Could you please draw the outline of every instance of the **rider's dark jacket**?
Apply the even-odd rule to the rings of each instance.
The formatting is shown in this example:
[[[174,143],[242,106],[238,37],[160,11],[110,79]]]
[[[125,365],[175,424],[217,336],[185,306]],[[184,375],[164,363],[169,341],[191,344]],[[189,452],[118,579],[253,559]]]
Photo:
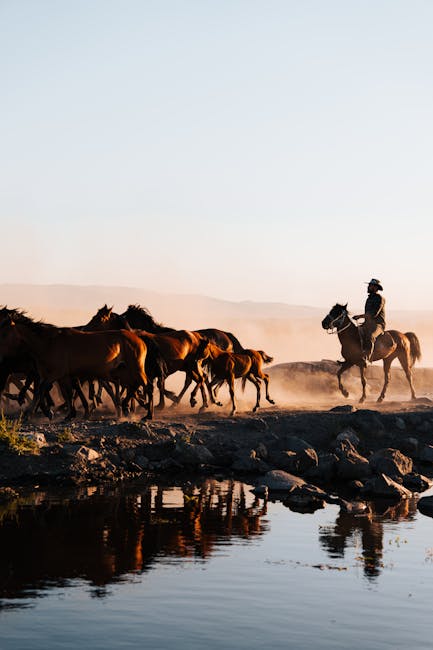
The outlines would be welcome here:
[[[368,297],[365,304],[365,313],[370,315],[376,323],[381,324],[385,330],[385,299],[381,294],[377,293],[371,293]]]

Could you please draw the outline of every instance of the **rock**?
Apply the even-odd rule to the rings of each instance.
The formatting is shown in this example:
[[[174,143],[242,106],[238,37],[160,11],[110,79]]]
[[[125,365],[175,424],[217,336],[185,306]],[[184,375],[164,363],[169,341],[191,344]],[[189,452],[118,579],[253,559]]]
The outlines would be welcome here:
[[[427,497],[422,497],[418,502],[417,507],[419,511],[423,514],[427,516],[433,517],[433,496],[429,496]]]
[[[430,488],[433,484],[433,480],[430,479],[418,473],[415,472],[408,474],[403,477],[403,486],[412,491],[418,492],[422,492]]]
[[[386,434],[384,425],[377,411],[365,409],[360,409],[354,413],[352,417],[352,422],[356,429],[364,436],[371,436],[377,439],[382,437]]]
[[[374,497],[389,499],[403,499],[411,497],[412,495],[411,491],[400,485],[384,474],[380,474],[380,475],[367,480],[361,492],[366,495]]]
[[[359,493],[363,488],[364,487],[364,483],[362,481],[358,480],[353,480],[348,483],[347,486],[351,491],[355,494]]]
[[[122,449],[120,452],[122,459],[127,461],[130,462],[135,461],[136,451],[134,447],[129,447]]]
[[[282,470],[271,470],[265,474],[265,476],[261,478],[261,485],[268,487],[269,491],[290,492],[297,490],[307,483],[301,478],[288,473]]]
[[[341,442],[347,440],[352,444],[355,448],[359,446],[360,442],[359,438],[353,429],[349,427],[337,435],[336,440],[336,447]]]
[[[19,436],[35,444],[39,448],[41,448],[48,445],[44,433],[34,432],[19,432]]]
[[[199,445],[177,441],[175,447],[173,457],[179,464],[190,466],[197,466],[203,464],[214,464],[214,455],[203,445]]]
[[[412,437],[408,437],[403,439],[398,443],[398,447],[402,453],[412,457],[418,455],[419,446],[419,442],[416,438]]]
[[[402,431],[406,430],[406,424],[404,420],[400,417],[398,415],[395,419],[395,424],[398,430]]]
[[[268,459],[268,450],[266,446],[262,443],[259,443],[256,448],[256,455],[260,458],[264,460]]]
[[[417,427],[417,431],[420,433],[427,433],[431,432],[433,428],[431,423],[425,420],[424,421],[420,423]]]
[[[269,470],[269,466],[260,458],[257,457],[255,450],[251,450],[250,452],[242,451],[238,453],[232,465],[232,469],[235,471],[244,472],[263,473]]]
[[[93,462],[100,458],[100,454],[95,450],[91,448],[89,448],[85,446],[81,446],[77,451],[75,455],[76,455],[76,457],[86,462]]]
[[[344,445],[344,447],[337,450],[337,455],[339,459],[337,465],[337,476],[343,480],[356,480],[365,478],[371,476],[371,468],[368,460],[357,452],[349,441],[344,441],[339,444]]]
[[[421,450],[419,456],[419,460],[424,463],[428,464],[432,464],[433,462],[433,446],[429,445],[425,445]]]
[[[316,451],[312,448],[310,444],[300,438],[293,436],[285,438],[284,449],[282,453],[289,452],[286,456],[287,460],[287,465],[290,470],[301,474],[313,467],[317,467],[318,463],[318,459]],[[296,457],[292,455],[296,453]]]
[[[331,412],[350,413],[357,411],[355,410],[358,410],[353,405],[347,404],[343,404],[345,405],[338,405],[328,410]]]
[[[413,461],[396,449],[386,448],[375,452],[369,459],[370,466],[375,474],[384,474],[394,479],[397,477],[402,477],[413,472]]]
[[[148,458],[143,455],[140,454],[135,457],[135,463],[143,470],[150,468],[149,467],[149,462]]]
[[[307,479],[315,481],[316,480],[322,483],[330,483],[335,477],[337,469],[338,458],[336,454],[324,452],[319,452],[318,457],[318,466],[310,469],[304,474]]]

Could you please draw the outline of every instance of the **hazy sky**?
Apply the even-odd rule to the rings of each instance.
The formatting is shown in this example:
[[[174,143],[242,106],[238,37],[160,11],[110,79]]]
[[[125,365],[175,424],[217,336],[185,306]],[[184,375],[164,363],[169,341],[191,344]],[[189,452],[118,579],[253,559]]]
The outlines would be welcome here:
[[[326,306],[343,299],[360,306],[366,290],[362,282],[373,276],[382,279],[390,308],[433,308],[433,245],[431,239],[433,208],[433,3],[429,0],[296,0],[195,0],[0,0],[0,203],[1,233],[0,282],[18,282],[127,285],[174,292],[199,293],[236,300],[253,299]]]

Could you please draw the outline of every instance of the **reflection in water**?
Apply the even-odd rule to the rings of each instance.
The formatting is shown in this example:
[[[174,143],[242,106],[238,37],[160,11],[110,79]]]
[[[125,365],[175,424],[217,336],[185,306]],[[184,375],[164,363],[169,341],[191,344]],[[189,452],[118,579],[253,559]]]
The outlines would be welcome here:
[[[242,484],[231,482],[220,483],[210,480],[196,486],[168,489],[147,486],[129,493],[121,489],[106,493],[93,489],[72,498],[54,501],[39,493],[0,507],[0,608],[2,599],[28,598],[40,595],[45,588],[67,585],[70,580],[79,578],[90,582],[93,587],[92,595],[98,597],[106,595],[106,586],[131,572],[145,572],[155,564],[171,557],[179,557],[205,560],[211,556],[217,544],[232,543],[237,539],[245,541],[266,531],[266,523],[262,519],[267,507],[247,494]]]
[[[387,504],[373,503],[371,513],[365,516],[355,516],[342,512],[338,516],[334,525],[322,527],[319,532],[319,542],[332,558],[344,558],[346,547],[360,547],[359,557],[362,561],[365,576],[370,580],[374,580],[380,574],[383,563],[383,540],[384,532],[383,523],[414,519],[416,514],[416,499],[412,498],[391,506]]]

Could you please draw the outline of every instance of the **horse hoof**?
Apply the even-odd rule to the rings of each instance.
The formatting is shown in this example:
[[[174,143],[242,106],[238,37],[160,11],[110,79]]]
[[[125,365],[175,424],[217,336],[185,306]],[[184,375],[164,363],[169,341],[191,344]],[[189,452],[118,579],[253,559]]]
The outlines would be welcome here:
[[[190,405],[193,409],[196,406],[197,402],[197,400],[193,399],[191,399],[190,401]]]
[[[359,401],[360,404],[361,402],[361,404],[365,402],[365,398],[363,397],[361,397]]]
[[[349,397],[349,392],[345,389],[341,391],[344,397],[347,398]]]
[[[275,405],[275,401],[271,399],[268,399],[268,402],[271,404]]]
[[[215,404],[216,406],[221,407],[224,405],[219,401],[216,401]]]
[[[383,402],[384,398],[380,396],[377,400],[378,404],[379,403]]]

